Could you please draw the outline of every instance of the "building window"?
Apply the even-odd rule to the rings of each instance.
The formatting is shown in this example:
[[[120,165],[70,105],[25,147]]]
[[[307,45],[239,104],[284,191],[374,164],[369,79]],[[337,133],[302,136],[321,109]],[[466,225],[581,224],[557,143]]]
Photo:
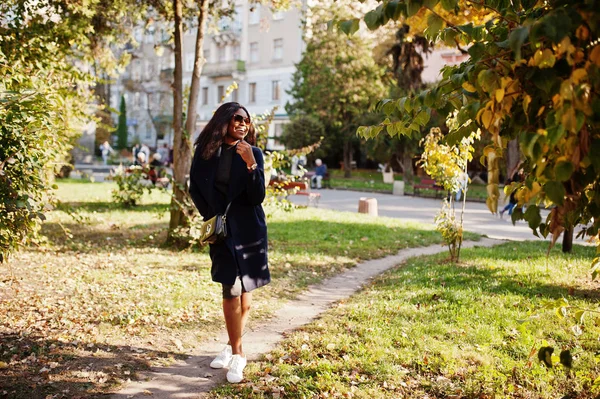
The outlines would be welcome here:
[[[274,136],[273,148],[281,149],[285,148],[284,147],[278,139],[282,136],[284,124],[282,123],[277,123],[275,124],[274,125],[274,132],[273,136]]]
[[[140,94],[139,92],[135,92],[134,97],[134,109],[139,109],[140,105]]]
[[[218,101],[219,103],[223,101],[224,99],[225,89],[223,85],[219,85],[217,89],[217,93]]]
[[[209,88],[207,87],[203,87],[202,90],[202,105],[208,105],[208,92]]]
[[[217,50],[218,62],[225,62],[226,60],[226,47],[224,46],[220,46],[222,47],[217,47]]]
[[[255,63],[258,62],[259,59],[258,42],[254,42],[250,43],[250,61],[251,63]]]
[[[240,60],[241,56],[241,49],[239,45],[240,44],[233,46],[233,60]]]
[[[274,42],[274,46],[273,59],[276,60],[282,60],[283,58],[283,39],[275,39]]]
[[[280,80],[276,80],[272,81],[272,100],[274,101],[278,101],[280,100],[281,82]]]
[[[145,61],[145,78],[146,80],[150,80],[152,78],[154,65],[153,64],[153,63],[149,61]]]
[[[251,7],[250,10],[249,19],[249,23],[250,25],[254,25],[259,24],[260,20],[260,6],[261,5],[257,4],[256,5]]]
[[[210,49],[204,49],[203,52],[203,56],[206,61],[206,63],[210,63]]]
[[[186,57],[186,66],[185,68],[186,72],[191,72],[193,71],[195,58],[193,53],[188,53]]]
[[[141,71],[140,64],[138,60],[135,60],[132,64],[132,79],[136,81],[140,80],[141,76]]]
[[[256,101],[256,83],[249,83],[249,93],[248,102],[251,103],[255,103]]]

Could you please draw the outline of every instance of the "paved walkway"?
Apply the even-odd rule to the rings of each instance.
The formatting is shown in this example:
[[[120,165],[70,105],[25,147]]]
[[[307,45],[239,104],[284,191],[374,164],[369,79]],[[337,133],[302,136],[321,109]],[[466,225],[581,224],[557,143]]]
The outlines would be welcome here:
[[[329,279],[318,285],[310,287],[304,294],[283,306],[269,322],[257,329],[247,332],[244,336],[244,349],[250,361],[259,359],[261,355],[271,351],[285,334],[308,323],[330,307],[333,303],[351,296],[372,278],[414,256],[434,254],[448,250],[444,247],[435,245],[427,247],[402,250],[396,255],[369,261],[360,264],[344,273]],[[206,393],[225,381],[226,370],[213,370],[208,365],[227,340],[224,332],[219,343],[213,342],[206,343],[196,350],[187,360],[178,362],[171,367],[155,368],[149,372],[140,373],[140,381],[131,383],[118,393],[113,395],[111,399],[142,398],[176,399],[204,398]],[[496,240],[484,239],[478,242],[465,242],[463,248],[478,246],[488,247],[502,242]]]
[[[391,194],[370,193],[353,191],[324,189],[314,191],[322,194],[318,207],[342,211],[357,212],[360,197],[377,198],[379,215],[397,218],[432,225],[435,216],[441,208],[441,199],[437,199],[408,196],[395,196]],[[474,232],[496,239],[523,241],[524,240],[540,240],[533,233],[526,222],[520,221],[513,225],[508,214],[502,219],[490,213],[485,203],[473,202],[467,202],[464,218],[464,230]],[[307,204],[307,196],[290,196],[291,201],[302,206]],[[542,210],[542,218],[544,221],[548,212]],[[584,240],[574,240],[580,244],[584,244]],[[500,209],[505,205],[499,203]]]

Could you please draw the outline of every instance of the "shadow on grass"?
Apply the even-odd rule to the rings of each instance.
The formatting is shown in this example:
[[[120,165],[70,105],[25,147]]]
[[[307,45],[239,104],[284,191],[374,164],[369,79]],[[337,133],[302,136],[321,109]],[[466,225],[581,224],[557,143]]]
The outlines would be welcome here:
[[[165,213],[170,210],[170,204],[155,203],[143,204],[139,204],[135,206],[126,207],[114,202],[103,201],[91,202],[85,201],[87,202],[61,202],[57,207],[57,209],[67,212],[71,211],[102,212],[112,211],[133,212],[148,212]]]
[[[154,351],[142,348],[101,344],[86,345],[79,343],[57,341],[34,335],[27,336],[2,333],[0,337],[0,360],[10,365],[0,373],[0,398],[15,398],[42,399],[49,397],[74,398],[106,398],[106,392],[113,390],[124,381],[137,379],[135,370],[147,370],[151,360],[164,359],[185,359],[189,356],[174,352]]]
[[[417,291],[423,288],[440,289],[435,295],[426,294],[413,297],[411,301],[415,303],[432,303],[444,297],[446,292],[454,288],[467,290],[471,289],[493,294],[504,294],[508,293],[527,298],[543,297],[549,299],[572,298],[598,301],[600,296],[599,284],[590,282],[590,288],[581,287],[579,284],[569,285],[553,283],[552,273],[557,259],[565,260],[582,258],[592,260],[596,248],[574,245],[572,254],[563,254],[556,248],[551,252],[550,257],[546,258],[547,243],[533,242],[518,243],[508,243],[492,248],[465,249],[463,253],[463,263],[455,264],[441,260],[440,256],[429,258],[429,261],[418,260],[410,261],[404,270],[409,269],[410,278],[405,274],[394,274],[380,284],[391,289],[396,285],[413,286]],[[494,265],[505,261],[510,262],[522,262],[521,271]],[[547,263],[546,270],[526,270],[528,263]],[[529,264],[530,268],[536,267]]]

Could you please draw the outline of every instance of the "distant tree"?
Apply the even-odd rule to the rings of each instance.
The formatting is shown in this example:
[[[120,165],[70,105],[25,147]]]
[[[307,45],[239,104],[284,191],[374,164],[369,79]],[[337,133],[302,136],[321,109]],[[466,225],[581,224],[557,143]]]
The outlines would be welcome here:
[[[305,115],[292,118],[291,122],[285,125],[283,133],[279,139],[282,144],[288,149],[292,150],[306,147],[320,141],[325,134],[325,127],[316,117]],[[329,148],[323,145],[313,153],[316,157],[321,157],[327,154]]]
[[[127,112],[126,108],[126,104],[124,96],[121,97],[118,120],[117,131],[116,130],[117,136],[117,149],[123,149],[127,148],[128,142]]]
[[[339,32],[330,30],[323,26],[323,21],[317,20],[313,22],[312,36],[306,38],[306,49],[301,60],[297,65],[292,81],[292,88],[288,91],[294,99],[294,103],[288,103],[285,108],[289,114],[312,115],[319,119],[326,129],[325,142],[337,136],[343,144],[343,159],[345,175],[350,178],[353,149],[353,144],[356,140],[356,130],[359,120],[375,99],[383,95],[385,91],[382,81],[383,70],[374,62],[372,55],[372,43],[367,39],[358,35],[347,37]]]

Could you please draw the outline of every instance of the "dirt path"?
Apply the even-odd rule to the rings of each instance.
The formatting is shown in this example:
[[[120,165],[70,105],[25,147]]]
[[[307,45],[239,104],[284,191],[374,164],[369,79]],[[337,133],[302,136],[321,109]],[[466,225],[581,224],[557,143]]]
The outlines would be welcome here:
[[[396,255],[369,261],[360,264],[344,273],[324,281],[320,284],[311,287],[296,299],[284,305],[275,315],[269,323],[246,333],[244,337],[244,349],[250,361],[256,360],[273,349],[283,337],[283,333],[296,329],[310,322],[336,302],[352,295],[372,278],[414,256],[437,254],[448,249],[437,244],[429,247],[402,250]],[[227,339],[224,331],[219,342],[208,342],[197,348],[187,360],[178,362],[169,367],[155,368],[148,372],[140,372],[140,381],[132,382],[119,392],[113,395],[111,399],[140,398],[203,398],[205,394],[218,385],[226,382],[226,369],[212,370],[209,365],[215,355],[220,351]],[[498,240],[483,239],[478,242],[464,242],[463,248],[478,246],[488,247],[503,242]]]

